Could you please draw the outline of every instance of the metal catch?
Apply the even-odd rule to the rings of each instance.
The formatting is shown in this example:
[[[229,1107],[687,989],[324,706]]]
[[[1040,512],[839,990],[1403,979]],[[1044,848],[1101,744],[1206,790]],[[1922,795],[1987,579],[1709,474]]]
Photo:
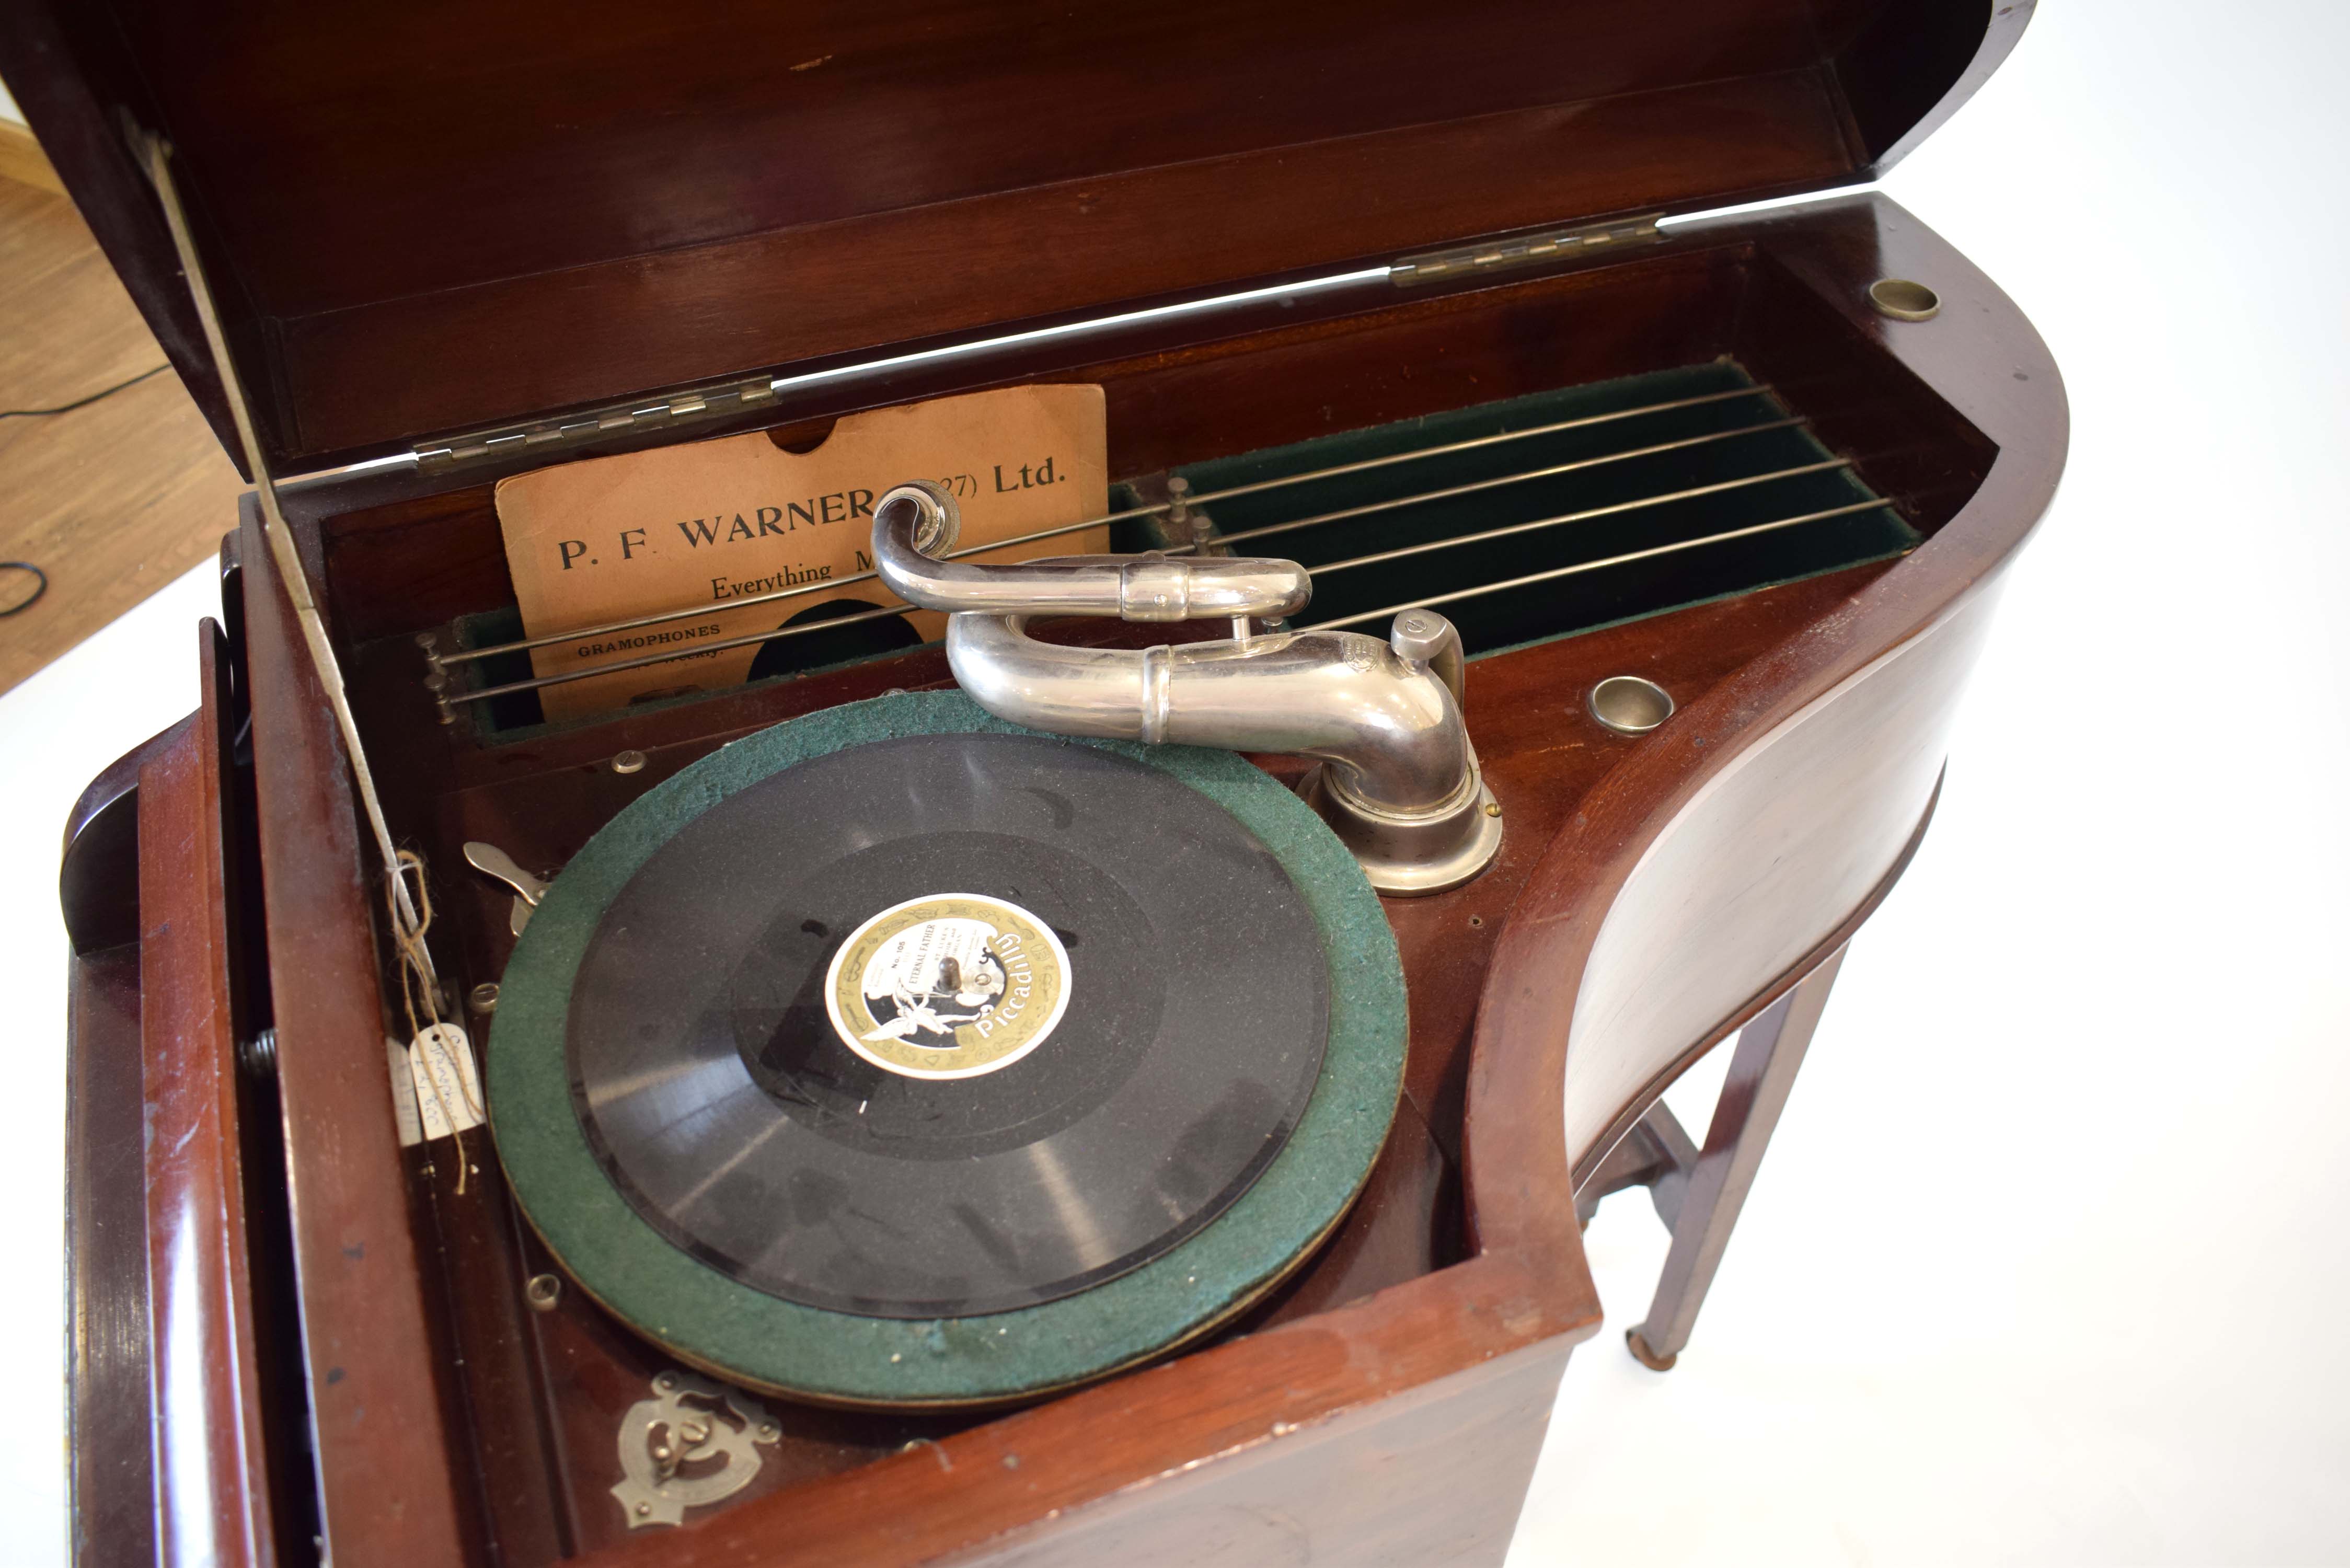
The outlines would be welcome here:
[[[764,1462],[757,1448],[779,1441],[782,1429],[761,1404],[741,1392],[690,1373],[669,1370],[652,1379],[654,1397],[633,1404],[623,1418],[617,1437],[623,1480],[609,1490],[627,1512],[630,1528],[682,1522],[686,1508],[706,1506],[740,1492],[756,1476]]]

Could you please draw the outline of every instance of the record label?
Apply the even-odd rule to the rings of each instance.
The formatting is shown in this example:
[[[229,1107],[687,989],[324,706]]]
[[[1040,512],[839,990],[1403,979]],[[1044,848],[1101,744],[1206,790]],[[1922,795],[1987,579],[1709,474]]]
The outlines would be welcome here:
[[[827,973],[827,1012],[843,1044],[863,1059],[888,1071],[915,1079],[967,1079],[995,1072],[1021,1059],[1049,1037],[1067,1009],[1071,976],[1068,954],[1051,927],[1014,903],[986,896],[951,892],[908,900],[883,910],[862,924],[837,951]]]

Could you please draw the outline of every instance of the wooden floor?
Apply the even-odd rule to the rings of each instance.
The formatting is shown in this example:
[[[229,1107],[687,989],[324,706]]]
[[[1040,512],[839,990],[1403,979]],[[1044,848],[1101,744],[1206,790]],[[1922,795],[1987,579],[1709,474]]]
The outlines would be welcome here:
[[[240,482],[68,198],[0,177],[0,560],[29,560],[49,576],[48,592],[27,610],[0,618],[0,692],[13,687],[216,550],[233,524]],[[35,580],[21,571],[0,571],[0,611],[24,601]],[[117,387],[123,389],[70,411],[44,415],[28,411],[56,409]]]

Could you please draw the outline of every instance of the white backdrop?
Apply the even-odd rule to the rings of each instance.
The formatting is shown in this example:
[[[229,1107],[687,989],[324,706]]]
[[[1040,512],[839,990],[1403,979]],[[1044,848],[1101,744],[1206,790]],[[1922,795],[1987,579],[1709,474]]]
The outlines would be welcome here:
[[[1887,182],[1887,191],[2000,281],[2046,337],[2068,381],[2074,440],[2062,493],[2014,571],[1957,732],[1939,816],[1905,879],[1856,942],[1690,1348],[1669,1375],[1646,1372],[1622,1348],[1662,1265],[1665,1234],[1638,1194],[1607,1203],[1586,1237],[1609,1325],[1573,1360],[1510,1563],[2335,1563],[2350,1558],[2350,1352],[2339,1326],[2349,1285],[2350,922],[2344,914],[2350,399],[2343,270],[2350,9],[2318,4],[2058,3],[2043,8],[2001,73]],[[1699,1127],[1720,1065],[1671,1100]]]
[[[2055,509],[2015,570],[1960,725],[1937,823],[1904,881],[1856,944],[1693,1342],[1672,1374],[1645,1372],[1621,1348],[1661,1264],[1665,1236],[1638,1194],[1610,1201],[1586,1239],[1610,1323],[1572,1364],[1510,1563],[2339,1563],[2350,1553],[2350,1355],[2334,1326],[2350,1283],[2350,1167],[2339,1129],[2350,1102],[2350,919],[2345,919],[2345,498],[2350,486],[2350,384],[2344,362],[2349,10],[2285,0],[2220,9],[2167,0],[2080,0],[2041,15],[2002,71],[1887,185],[2007,288],[2053,344],[2074,401],[2074,457]],[[56,836],[75,794],[102,764],[194,703],[193,621],[215,598],[204,567],[0,701],[0,990],[14,1012],[16,1124],[0,1142],[11,1289],[0,1294],[0,1332],[26,1355],[0,1438],[0,1564],[64,1560],[59,1262],[64,943],[55,909]],[[1716,1066],[1674,1092],[1683,1120],[1700,1127]]]

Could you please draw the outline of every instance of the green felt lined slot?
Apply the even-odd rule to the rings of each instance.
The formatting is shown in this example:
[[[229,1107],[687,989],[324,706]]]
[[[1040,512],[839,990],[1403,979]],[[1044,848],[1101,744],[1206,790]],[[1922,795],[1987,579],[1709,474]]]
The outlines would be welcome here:
[[[1472,655],[1519,646],[1891,556],[1913,548],[1923,537],[1845,467],[1783,406],[1733,362],[1722,361],[1497,402],[1180,469],[1233,553],[1293,558],[1315,572],[1315,600],[1292,624],[1303,628],[1339,621],[1384,635],[1386,618],[1355,619],[1382,607],[1443,600],[1493,583],[1669,545],[1690,546],[1519,587],[1441,602]],[[1217,500],[1217,493],[1372,459],[1599,416],[1596,422]],[[1578,513],[1598,514],[1356,566],[1357,557],[1422,546]],[[1712,543],[1713,535],[1873,501],[1880,505]],[[1288,524],[1368,506],[1378,509],[1295,528]]]

